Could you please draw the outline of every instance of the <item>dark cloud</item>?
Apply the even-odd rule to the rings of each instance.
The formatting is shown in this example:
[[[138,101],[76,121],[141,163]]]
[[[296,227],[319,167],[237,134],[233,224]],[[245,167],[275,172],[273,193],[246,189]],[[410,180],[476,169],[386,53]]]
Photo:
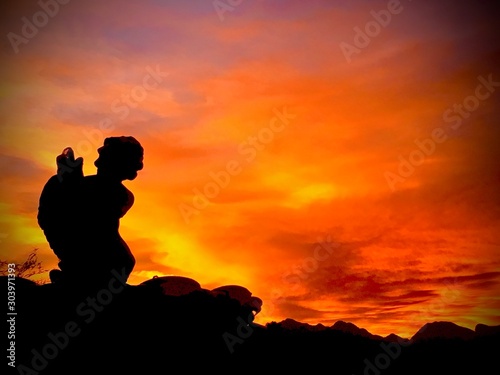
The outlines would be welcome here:
[[[20,186],[25,185],[29,181],[39,180],[44,177],[49,177],[45,169],[32,160],[4,154],[0,154],[0,169],[2,172],[2,183],[11,183]],[[55,166],[55,156],[54,158],[54,168]]]

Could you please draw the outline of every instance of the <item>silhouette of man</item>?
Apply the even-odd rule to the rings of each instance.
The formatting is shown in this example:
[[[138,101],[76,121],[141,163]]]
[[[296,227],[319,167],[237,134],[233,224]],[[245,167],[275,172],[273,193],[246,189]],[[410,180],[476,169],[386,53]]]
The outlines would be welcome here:
[[[134,137],[128,136],[106,138],[102,147],[98,149],[99,156],[94,164],[97,168],[96,175],[82,176],[83,158],[75,159],[71,148],[67,148],[57,157],[58,173],[50,178],[43,188],[40,198],[37,218],[49,244],[60,261],[58,265],[61,270],[52,270],[50,274],[51,281],[79,285],[102,285],[111,278],[113,269],[127,280],[135,265],[135,259],[128,246],[119,233],[119,221],[134,204],[134,195],[123,184],[123,180],[135,180],[138,171],[143,169],[143,147]]]

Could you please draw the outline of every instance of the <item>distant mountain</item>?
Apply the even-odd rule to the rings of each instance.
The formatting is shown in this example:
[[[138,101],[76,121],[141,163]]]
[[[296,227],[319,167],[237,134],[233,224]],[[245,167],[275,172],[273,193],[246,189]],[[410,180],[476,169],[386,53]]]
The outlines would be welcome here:
[[[403,338],[393,333],[392,333],[384,337],[384,341],[399,343],[409,342],[409,339],[407,338]]]
[[[487,336],[500,334],[500,325],[494,326],[490,326],[483,324],[477,324],[475,328],[475,331],[478,336]]]
[[[350,322],[338,321],[333,325],[331,327],[332,329],[337,330],[355,335],[356,335],[372,339],[382,340],[384,338],[381,336],[372,334],[368,331],[366,329],[357,327],[356,325]]]
[[[361,328],[350,322],[338,321],[329,327],[322,324],[313,325],[297,321],[290,318],[288,318],[276,324],[288,331],[299,331],[318,332],[328,330],[334,330],[374,340],[380,340],[388,342],[402,343],[407,342],[415,342],[424,340],[444,338],[445,339],[456,339],[469,340],[481,336],[500,335],[500,325],[496,326],[490,326],[483,324],[477,324],[474,330],[446,321],[439,321],[425,324],[410,338],[404,338],[396,334],[392,333],[384,337],[374,334],[363,328]]]
[[[437,322],[428,323],[418,330],[411,338],[411,342],[416,342],[426,340],[439,338],[450,339],[457,339],[468,340],[472,339],[476,337],[476,332],[468,328],[463,327],[451,322],[441,321],[435,321]]]
[[[314,332],[321,331],[327,329],[327,327],[322,324],[311,325],[307,323],[302,323],[290,318],[287,318],[279,323],[279,324],[283,329],[290,330],[304,330]]]
[[[337,331],[374,340],[379,340],[387,342],[392,342],[399,343],[409,342],[410,339],[402,337],[392,333],[384,337],[370,333],[367,329],[361,328],[350,322],[338,321],[331,326],[326,326],[321,323],[314,325],[297,321],[288,317],[287,319],[275,324],[288,331],[304,331],[311,332],[332,331]]]

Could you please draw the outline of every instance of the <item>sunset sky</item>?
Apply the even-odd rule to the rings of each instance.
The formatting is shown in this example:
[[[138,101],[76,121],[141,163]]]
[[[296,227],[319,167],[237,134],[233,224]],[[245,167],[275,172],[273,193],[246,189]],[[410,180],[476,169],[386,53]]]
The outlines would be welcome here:
[[[500,326],[500,43],[498,2],[492,1],[231,0],[63,1],[5,1],[1,6],[2,21],[0,111],[0,258],[21,263],[35,247],[47,270],[56,267],[57,261],[36,221],[39,195],[44,184],[55,172],[55,157],[68,145],[84,158],[84,174],[95,174],[94,160],[105,136],[134,135],[145,148],[144,167],[135,180],[124,183],[135,194],[135,204],[121,222],[121,232],[138,261],[129,281],[135,285],[156,275],[178,275],[192,278],[208,289],[227,284],[243,285],[265,302],[256,322],[263,323],[291,318],[312,324],[349,321],[375,334],[411,336],[425,323],[443,319],[473,329],[477,323]]]

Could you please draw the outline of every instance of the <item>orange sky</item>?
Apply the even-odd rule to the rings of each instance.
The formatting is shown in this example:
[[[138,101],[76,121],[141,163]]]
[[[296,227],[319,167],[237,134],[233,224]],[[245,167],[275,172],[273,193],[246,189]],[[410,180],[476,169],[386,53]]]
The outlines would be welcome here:
[[[500,8],[491,1],[348,1],[248,0],[216,10],[213,1],[90,1],[61,4],[48,0],[46,11],[37,2],[9,1],[2,5],[0,166],[2,173],[0,188],[0,258],[20,262],[36,247],[47,269],[58,263],[35,220],[39,195],[46,180],[55,172],[55,157],[68,145],[84,158],[85,174],[95,173],[96,150],[107,136],[132,135],[145,147],[145,166],[136,180],[125,183],[136,195],[135,205],[122,220],[121,229],[138,262],[129,282],[135,285],[157,274],[191,276],[207,289],[226,284],[241,284],[265,301],[257,322],[287,319],[330,325],[339,320],[349,321],[376,334],[412,335],[426,322],[445,319],[473,329],[476,323],[500,325],[500,202],[499,135],[500,43],[497,25]]]

